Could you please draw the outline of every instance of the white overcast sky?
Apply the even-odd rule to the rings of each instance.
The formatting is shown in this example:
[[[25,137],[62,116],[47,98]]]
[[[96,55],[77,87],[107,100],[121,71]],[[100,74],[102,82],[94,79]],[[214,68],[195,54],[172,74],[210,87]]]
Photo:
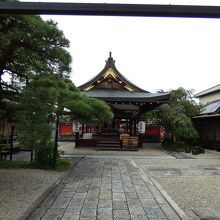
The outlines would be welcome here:
[[[109,55],[109,50],[116,61],[116,67],[123,75],[139,87],[151,92],[155,92],[160,89],[167,90],[182,87],[186,89],[194,89],[196,93],[216,85],[220,83],[220,19],[159,18],[143,17],[120,17],[76,16],[53,16],[44,16],[45,20],[49,18],[58,22],[59,29],[62,29],[65,35],[71,42],[70,52],[73,60],[71,78],[77,86],[81,85],[96,75],[104,68],[105,62]],[[71,0],[70,2],[124,3],[161,4],[187,4],[220,5],[220,0],[187,0],[183,1],[179,0],[168,1],[144,0],[98,1]]]

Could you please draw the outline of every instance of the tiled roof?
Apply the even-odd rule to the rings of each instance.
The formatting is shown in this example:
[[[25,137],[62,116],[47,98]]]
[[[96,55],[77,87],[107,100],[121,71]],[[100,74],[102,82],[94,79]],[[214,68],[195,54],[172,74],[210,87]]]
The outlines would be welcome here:
[[[118,101],[116,100],[127,101],[157,101],[164,100],[168,101],[169,97],[170,97],[170,93],[157,93],[139,92],[131,92],[125,91],[107,90],[92,90],[88,91],[80,91],[90,97],[92,97],[99,98],[105,100]]]
[[[198,98],[208,94],[213,93],[219,91],[220,91],[220,84],[219,84],[215,86],[205,90],[195,95],[196,98]]]
[[[210,103],[203,107],[202,112],[201,111],[200,115],[206,114],[210,114],[217,113],[220,109],[220,100],[216,100],[216,101]]]

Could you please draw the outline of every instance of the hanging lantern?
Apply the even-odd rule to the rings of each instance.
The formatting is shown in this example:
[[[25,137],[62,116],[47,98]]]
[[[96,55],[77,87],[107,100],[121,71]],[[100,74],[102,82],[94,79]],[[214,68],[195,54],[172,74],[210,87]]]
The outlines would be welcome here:
[[[145,132],[145,121],[141,121],[139,122],[138,123],[138,130],[140,134],[144,134]]]

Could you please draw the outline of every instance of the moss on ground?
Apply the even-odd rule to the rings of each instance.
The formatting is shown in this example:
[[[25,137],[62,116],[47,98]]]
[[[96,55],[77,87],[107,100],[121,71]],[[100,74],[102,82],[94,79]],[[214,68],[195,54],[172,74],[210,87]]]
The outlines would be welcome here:
[[[56,169],[47,168],[40,166],[35,162],[22,161],[18,161],[0,160],[0,169],[42,169],[56,171],[61,172],[66,171],[72,167],[72,165],[69,161],[65,160],[59,160],[57,165]]]

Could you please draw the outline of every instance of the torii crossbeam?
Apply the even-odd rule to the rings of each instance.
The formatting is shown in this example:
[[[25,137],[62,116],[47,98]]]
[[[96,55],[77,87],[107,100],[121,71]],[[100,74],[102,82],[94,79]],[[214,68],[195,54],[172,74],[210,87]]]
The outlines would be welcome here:
[[[108,16],[122,16],[157,17],[175,17],[198,18],[220,18],[220,6],[210,6],[188,5],[169,5],[171,4],[163,5],[141,4],[121,4],[99,3],[74,3],[36,2],[8,2],[0,1],[0,14],[42,14],[65,15],[85,15]]]

